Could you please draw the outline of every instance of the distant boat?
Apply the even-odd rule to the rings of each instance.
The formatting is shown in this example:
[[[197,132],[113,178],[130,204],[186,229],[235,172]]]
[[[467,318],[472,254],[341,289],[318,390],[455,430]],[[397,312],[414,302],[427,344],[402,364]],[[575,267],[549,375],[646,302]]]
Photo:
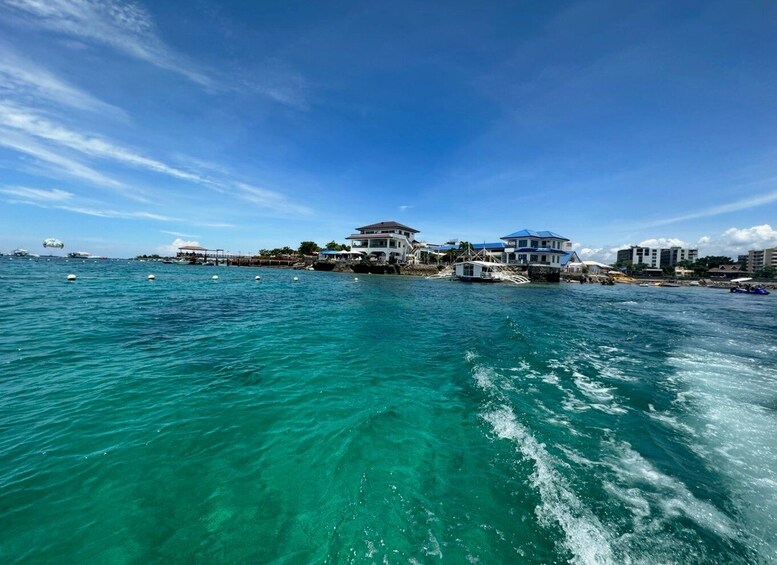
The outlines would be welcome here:
[[[48,238],[43,241],[43,248],[53,248],[60,249],[64,248],[64,243],[58,239],[52,238]]]
[[[766,295],[770,294],[768,290],[761,286],[746,288],[748,287],[732,287],[730,290],[731,293],[752,294],[762,295]]]
[[[16,248],[12,253],[13,256],[18,257],[26,257],[30,255],[28,250],[21,248]]]
[[[70,258],[79,259],[83,259],[90,258],[91,254],[87,252],[81,252],[83,251],[79,252],[72,252],[68,253],[68,257]]]
[[[749,283],[742,287],[742,283],[747,283],[753,279],[749,277],[744,277],[731,280],[737,286],[730,288],[730,293],[749,294],[766,295],[770,294],[762,285],[751,286]]]

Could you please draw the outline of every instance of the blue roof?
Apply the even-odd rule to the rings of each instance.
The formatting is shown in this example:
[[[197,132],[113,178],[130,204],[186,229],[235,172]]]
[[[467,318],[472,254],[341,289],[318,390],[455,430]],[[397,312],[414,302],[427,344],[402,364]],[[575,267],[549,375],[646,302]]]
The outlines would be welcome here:
[[[342,253],[342,251],[328,250],[324,250],[319,252],[319,255],[334,255]]]
[[[505,242],[499,241],[501,242],[488,243],[476,244],[472,244],[472,248],[478,250],[487,249],[485,250],[494,249],[503,250],[505,246]]]
[[[564,254],[564,256],[560,258],[560,264],[563,266],[567,265],[567,263],[571,260],[573,255],[577,255],[575,251],[570,251]]]
[[[568,239],[560,235],[550,231],[539,231],[524,229],[502,237],[501,239],[524,237],[549,238],[556,238],[564,240],[569,241]]]

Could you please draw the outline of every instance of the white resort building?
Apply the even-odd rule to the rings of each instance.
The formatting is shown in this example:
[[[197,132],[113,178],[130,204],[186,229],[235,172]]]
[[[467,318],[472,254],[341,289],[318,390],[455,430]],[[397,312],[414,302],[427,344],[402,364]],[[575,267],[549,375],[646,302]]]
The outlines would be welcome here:
[[[417,230],[394,221],[385,221],[357,228],[358,234],[349,235],[346,239],[351,241],[351,249],[365,254],[370,258],[379,262],[398,263],[406,263],[408,258],[413,252],[413,247]]]

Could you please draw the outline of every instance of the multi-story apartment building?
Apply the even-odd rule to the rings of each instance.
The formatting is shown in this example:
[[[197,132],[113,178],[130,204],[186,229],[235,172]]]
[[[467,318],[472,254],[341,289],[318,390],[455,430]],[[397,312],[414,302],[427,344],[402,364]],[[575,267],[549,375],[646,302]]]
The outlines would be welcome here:
[[[661,266],[676,266],[685,260],[694,263],[698,258],[698,249],[683,248],[678,246],[673,246],[673,247],[661,249]]]
[[[777,247],[758,250],[752,250],[748,251],[747,260],[747,270],[750,272],[754,272],[765,267],[771,266],[777,268]]]
[[[684,261],[695,262],[698,258],[698,249],[683,248],[678,246],[674,246],[669,248],[656,248],[636,246],[631,246],[630,248],[617,251],[617,262],[629,262],[634,265],[643,264],[650,268],[660,268],[670,266],[675,266]]]
[[[635,246],[630,246],[629,249],[617,250],[617,262],[629,262],[635,265],[644,264],[651,268],[661,268],[661,250],[658,248],[654,248]]]

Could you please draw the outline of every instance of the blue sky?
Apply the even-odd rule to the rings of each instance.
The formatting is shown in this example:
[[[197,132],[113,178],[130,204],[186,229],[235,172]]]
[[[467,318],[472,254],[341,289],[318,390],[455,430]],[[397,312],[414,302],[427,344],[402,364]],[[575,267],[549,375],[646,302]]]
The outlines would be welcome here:
[[[40,253],[43,238],[59,237],[69,250],[121,257],[158,252],[184,241],[246,253],[305,241],[341,241],[359,225],[393,219],[420,229],[419,238],[436,243],[452,238],[488,242],[521,228],[553,230],[570,238],[585,257],[609,259],[614,248],[631,243],[682,243],[699,247],[701,256],[777,245],[777,166],[777,5],[771,2],[425,2],[353,3],[176,1],[132,3],[109,0],[0,0],[0,252],[21,246]]]

